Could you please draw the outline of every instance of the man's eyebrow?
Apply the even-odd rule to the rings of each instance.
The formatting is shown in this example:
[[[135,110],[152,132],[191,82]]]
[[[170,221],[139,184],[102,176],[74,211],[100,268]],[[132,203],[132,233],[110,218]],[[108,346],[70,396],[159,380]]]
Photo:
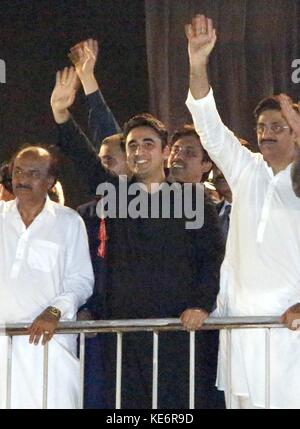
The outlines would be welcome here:
[[[144,142],[154,142],[156,141],[152,138],[150,137],[146,137],[141,140]],[[136,143],[137,141],[137,139],[133,139],[131,140],[126,144],[130,145],[132,143]]]

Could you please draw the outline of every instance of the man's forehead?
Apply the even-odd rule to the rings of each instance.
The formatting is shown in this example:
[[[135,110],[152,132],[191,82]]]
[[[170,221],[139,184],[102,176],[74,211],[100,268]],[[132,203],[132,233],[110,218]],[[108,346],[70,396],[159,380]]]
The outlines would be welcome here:
[[[174,142],[173,146],[180,147],[186,146],[193,147],[193,148],[196,147],[200,149],[203,149],[201,143],[200,144],[200,139],[195,136],[183,136]]]
[[[160,136],[159,136],[158,132],[151,127],[149,126],[139,126],[134,128],[129,132],[129,133],[126,139],[126,142],[137,139],[141,139],[146,140],[150,139],[153,140],[155,139],[160,140]]]
[[[49,154],[40,154],[36,152],[24,152],[22,153],[21,153],[15,158],[14,163],[14,167],[19,167],[21,166],[29,168],[30,167],[43,169],[44,168],[49,168],[50,158]]]
[[[99,153],[100,157],[107,155],[115,154],[121,152],[123,152],[121,147],[120,140],[119,142],[115,141],[113,141],[108,144],[105,144],[101,146]]]
[[[258,118],[258,122],[263,122],[267,121],[271,122],[286,121],[281,111],[277,110],[265,110],[260,114]]]

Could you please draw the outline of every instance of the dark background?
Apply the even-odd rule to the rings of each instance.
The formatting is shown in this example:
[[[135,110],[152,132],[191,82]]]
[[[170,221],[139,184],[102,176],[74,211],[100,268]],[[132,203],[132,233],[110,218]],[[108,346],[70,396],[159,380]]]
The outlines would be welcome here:
[[[4,161],[23,143],[55,143],[57,136],[56,128],[53,122],[49,101],[55,78],[56,71],[70,64],[67,55],[70,47],[79,41],[92,37],[99,41],[100,51],[96,74],[104,95],[120,124],[137,112],[148,111],[148,89],[145,29],[145,9],[143,0],[72,0],[48,1],[0,0],[0,58],[6,62],[6,84],[0,84],[0,160]],[[68,204],[75,206],[87,199],[86,190],[67,159],[63,159],[62,177]],[[87,113],[85,98],[83,94],[79,95],[73,110],[75,117],[85,130]]]

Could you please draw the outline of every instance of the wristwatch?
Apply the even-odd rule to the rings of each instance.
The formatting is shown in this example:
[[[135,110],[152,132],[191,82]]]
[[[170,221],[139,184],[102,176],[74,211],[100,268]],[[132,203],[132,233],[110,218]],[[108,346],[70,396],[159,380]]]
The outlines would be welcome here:
[[[46,309],[47,312],[52,315],[58,318],[59,320],[61,316],[61,311],[57,308],[52,306],[48,306]]]

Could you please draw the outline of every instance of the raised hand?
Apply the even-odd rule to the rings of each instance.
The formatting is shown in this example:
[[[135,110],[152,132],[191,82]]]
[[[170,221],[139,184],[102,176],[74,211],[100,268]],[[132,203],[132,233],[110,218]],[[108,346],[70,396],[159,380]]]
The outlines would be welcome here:
[[[79,43],[71,48],[68,56],[74,65],[78,76],[82,83],[86,94],[92,93],[98,89],[98,85],[94,75],[95,67],[98,55],[98,42],[92,38],[87,40]]]
[[[191,67],[198,67],[203,64],[206,64],[209,56],[215,45],[217,38],[216,31],[213,27],[212,19],[208,18],[203,15],[196,15],[193,19],[191,24],[187,24],[185,27],[185,31],[188,41],[188,49]]]
[[[283,114],[287,121],[289,125],[295,133],[297,137],[296,141],[300,149],[300,114],[296,112],[292,105],[291,100],[286,94],[280,94],[279,97],[280,104],[282,111]],[[299,104],[299,112],[300,110],[300,102]]]
[[[56,83],[52,93],[50,102],[55,120],[57,123],[61,123],[66,122],[69,118],[69,114],[68,109],[74,102],[76,94],[77,82],[77,75],[73,67],[65,67],[63,71],[58,71],[56,75]]]

